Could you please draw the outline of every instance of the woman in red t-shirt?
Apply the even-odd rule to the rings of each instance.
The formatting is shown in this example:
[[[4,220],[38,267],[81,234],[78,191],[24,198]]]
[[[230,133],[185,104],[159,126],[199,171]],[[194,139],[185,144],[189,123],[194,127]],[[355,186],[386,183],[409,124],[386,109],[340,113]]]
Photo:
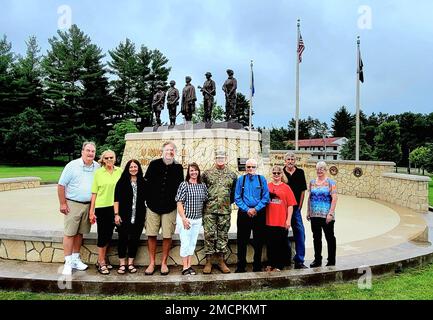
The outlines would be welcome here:
[[[270,201],[266,208],[267,249],[268,265],[265,271],[279,271],[283,269],[285,264],[288,259],[288,253],[289,251],[287,237],[290,227],[293,210],[293,206],[297,204],[294,194],[288,185],[282,181],[285,179],[282,168],[278,166],[274,166],[272,169],[272,182],[268,182],[268,186],[270,195]]]

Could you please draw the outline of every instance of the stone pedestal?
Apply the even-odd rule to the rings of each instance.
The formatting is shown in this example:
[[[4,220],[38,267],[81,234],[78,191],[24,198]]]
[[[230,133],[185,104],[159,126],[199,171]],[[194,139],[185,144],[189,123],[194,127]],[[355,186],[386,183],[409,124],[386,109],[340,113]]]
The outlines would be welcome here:
[[[217,127],[214,123],[210,128],[204,128],[204,124],[193,125],[177,126],[173,128],[160,127],[153,129],[146,130],[140,133],[132,133],[125,136],[126,143],[121,165],[124,167],[127,161],[134,158],[140,161],[145,172],[149,163],[153,160],[161,157],[161,148],[163,143],[167,141],[173,141],[177,146],[176,160],[186,168],[190,162],[196,162],[202,170],[208,169],[214,165],[216,151],[223,150],[226,152],[228,165],[230,169],[239,173],[238,166],[238,162],[250,158],[254,158],[258,161],[259,167],[259,172],[263,170],[260,141],[262,137],[258,131],[248,131],[242,128],[238,129],[234,129],[230,128],[230,122],[225,125],[219,124]]]

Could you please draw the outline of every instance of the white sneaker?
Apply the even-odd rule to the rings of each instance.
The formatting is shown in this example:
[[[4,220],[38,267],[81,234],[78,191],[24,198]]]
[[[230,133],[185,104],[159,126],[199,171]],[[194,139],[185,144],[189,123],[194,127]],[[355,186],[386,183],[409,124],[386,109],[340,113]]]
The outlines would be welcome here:
[[[83,263],[80,258],[79,258],[72,260],[72,268],[76,269],[80,271],[84,271],[84,270],[88,269],[88,265]]]
[[[63,268],[62,275],[72,275],[72,265],[69,263],[65,263]]]

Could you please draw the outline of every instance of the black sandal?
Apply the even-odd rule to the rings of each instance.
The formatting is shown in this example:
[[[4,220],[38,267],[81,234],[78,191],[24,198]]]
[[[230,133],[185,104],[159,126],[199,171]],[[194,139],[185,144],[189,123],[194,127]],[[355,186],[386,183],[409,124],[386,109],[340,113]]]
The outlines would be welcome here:
[[[128,268],[129,273],[136,273],[137,271],[136,267],[132,264],[130,264],[129,263]]]
[[[184,269],[182,272],[182,275],[191,275],[189,267],[188,269]]]
[[[117,271],[118,274],[125,274],[126,272],[126,265],[120,265]]]
[[[195,270],[191,267],[188,269],[190,274],[192,275],[196,275],[197,274]]]
[[[108,269],[106,264],[100,264],[98,261],[96,264],[97,269],[100,274],[106,275],[110,274],[110,273],[109,269]]]

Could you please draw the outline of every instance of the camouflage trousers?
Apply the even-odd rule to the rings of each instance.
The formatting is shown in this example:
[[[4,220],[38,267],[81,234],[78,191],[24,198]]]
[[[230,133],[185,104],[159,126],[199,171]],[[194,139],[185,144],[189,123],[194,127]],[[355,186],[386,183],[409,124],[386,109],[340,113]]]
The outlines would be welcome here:
[[[231,215],[205,214],[203,218],[205,253],[207,255],[211,255],[215,253],[226,253],[228,250],[228,233],[230,228],[231,220]]]

